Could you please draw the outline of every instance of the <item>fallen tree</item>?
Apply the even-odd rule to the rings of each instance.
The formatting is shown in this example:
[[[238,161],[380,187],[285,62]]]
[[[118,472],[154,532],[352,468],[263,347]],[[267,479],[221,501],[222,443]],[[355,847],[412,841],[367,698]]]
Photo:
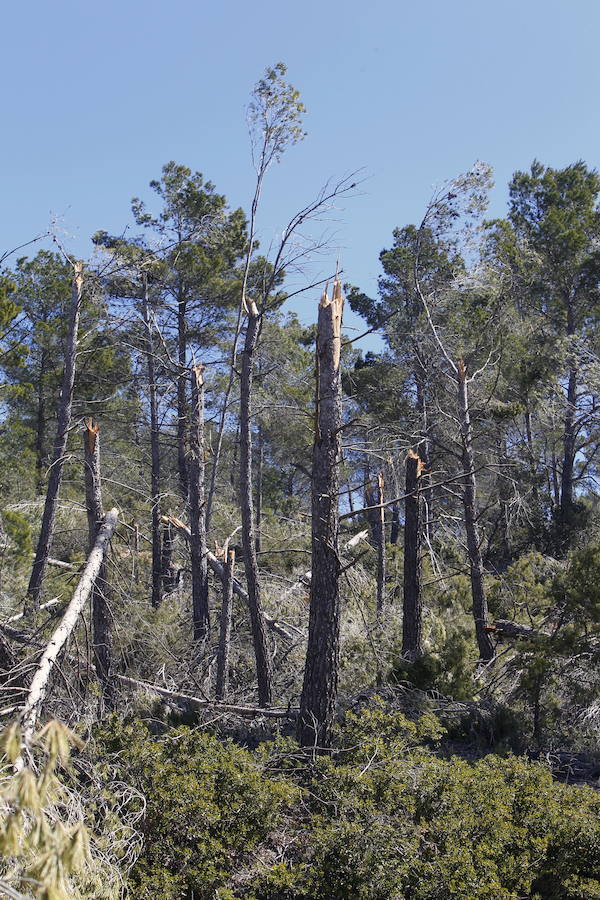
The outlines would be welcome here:
[[[263,618],[268,628],[278,634],[287,641],[293,641],[296,636],[304,637],[303,632],[291,624],[274,619],[263,612]],[[215,574],[222,580],[225,578],[225,567],[210,550],[207,549],[206,556],[208,564]],[[185,537],[188,542],[191,540],[191,533],[189,527],[178,519],[172,516],[162,516],[162,521],[170,523]],[[233,592],[238,596],[246,603],[248,602],[248,594],[235,578],[233,581]]]
[[[203,699],[180,693],[149,683],[121,675],[115,675],[119,681],[132,687],[148,690],[166,698],[176,703],[199,709],[213,710],[239,716],[246,717],[262,716],[271,718],[292,719],[296,717],[298,710],[290,708],[272,708],[239,706],[213,700]]]
[[[118,521],[118,510],[114,507],[106,514],[88,558],[79,582],[60,622],[49,640],[33,677],[21,715],[23,741],[25,746],[31,741],[40,708],[45,696],[50,676],[60,652],[72,632],[85,605],[89,598],[103,563],[106,551]]]

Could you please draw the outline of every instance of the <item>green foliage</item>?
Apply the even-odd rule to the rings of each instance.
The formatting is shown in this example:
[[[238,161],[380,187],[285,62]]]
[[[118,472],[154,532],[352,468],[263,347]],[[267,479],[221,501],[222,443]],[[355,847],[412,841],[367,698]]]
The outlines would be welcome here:
[[[132,783],[147,797],[143,825],[145,851],[131,873],[132,897],[153,899],[158,895],[164,900],[186,896],[193,890],[197,898],[213,898],[217,889],[226,885],[231,872],[249,863],[256,848],[276,826],[286,807],[297,795],[294,787],[276,778],[265,779],[261,759],[232,744],[219,742],[215,737],[183,727],[172,731],[161,740],[153,740],[145,726],[138,722],[122,726],[116,718],[108,721],[96,737],[104,752],[117,757],[123,778]]]
[[[305,135],[301,123],[305,108],[300,99],[300,93],[284,80],[288,70],[284,63],[278,62],[272,67],[268,67],[263,78],[256,84],[248,110],[248,118],[252,141],[253,157],[258,172],[263,174],[273,160],[279,161],[286,148],[302,140]]]
[[[144,849],[130,875],[129,888],[131,898],[218,897],[222,900],[350,900],[442,900],[577,900],[597,896],[600,889],[600,800],[594,791],[556,785],[544,767],[515,758],[486,757],[474,763],[439,757],[422,745],[434,748],[445,731],[430,713],[412,721],[400,712],[387,713],[378,699],[365,710],[347,715],[345,725],[338,730],[334,757],[311,757],[289,740],[278,739],[250,752],[205,733],[181,727],[154,737],[139,720],[125,725],[109,719],[96,735],[96,755],[109,761],[116,777],[132,783],[147,798],[143,821]]]
[[[13,553],[16,560],[29,563],[32,550],[32,544],[31,527],[25,516],[16,511],[6,510],[3,514],[4,523],[6,531],[14,547]]]

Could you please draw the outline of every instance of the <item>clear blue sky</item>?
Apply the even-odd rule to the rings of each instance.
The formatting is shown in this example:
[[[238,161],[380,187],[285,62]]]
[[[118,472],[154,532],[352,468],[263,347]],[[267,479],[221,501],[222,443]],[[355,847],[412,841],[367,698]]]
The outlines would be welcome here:
[[[309,200],[327,178],[365,167],[366,179],[360,196],[346,204],[335,225],[345,279],[375,293],[379,251],[390,244],[393,227],[419,220],[434,184],[467,169],[476,158],[492,164],[497,177],[491,213],[504,214],[507,181],[515,169],[528,167],[534,157],[558,167],[581,158],[597,167],[600,154],[598,36],[600,32],[600,2],[593,0],[423,0],[355,0],[216,2],[199,0],[104,0],[99,4],[76,0],[27,0],[2,5],[1,199],[0,252],[46,228],[51,215],[62,216],[71,251],[85,257],[90,253],[89,236],[99,228],[120,232],[130,220],[129,202],[132,195],[148,196],[147,184],[170,158],[202,171],[234,205],[247,208],[253,185],[244,111],[251,89],[266,66],[282,59],[288,66],[288,78],[301,92],[308,111],[305,138],[270,175],[260,218],[261,236],[266,243],[295,211]],[[304,322],[312,319],[316,300],[310,294],[295,305]],[[324,273],[335,263],[336,249],[321,264]]]

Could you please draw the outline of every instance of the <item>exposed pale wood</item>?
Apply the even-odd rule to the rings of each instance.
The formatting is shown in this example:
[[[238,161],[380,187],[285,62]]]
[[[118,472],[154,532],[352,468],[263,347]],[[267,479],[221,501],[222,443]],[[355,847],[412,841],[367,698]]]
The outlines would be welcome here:
[[[45,696],[50,676],[59,654],[71,634],[90,595],[101,568],[105,553],[118,522],[118,510],[114,507],[106,515],[103,523],[98,532],[93,548],[88,557],[83,573],[59,625],[52,634],[33,677],[21,716],[23,738],[26,745],[31,740],[39,712]]]

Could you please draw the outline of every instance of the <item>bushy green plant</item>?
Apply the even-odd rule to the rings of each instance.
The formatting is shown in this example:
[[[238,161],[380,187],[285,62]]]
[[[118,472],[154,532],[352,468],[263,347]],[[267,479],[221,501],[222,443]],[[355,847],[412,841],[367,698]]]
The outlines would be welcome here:
[[[476,762],[438,757],[434,751],[443,730],[435,717],[426,713],[414,722],[399,712],[388,713],[377,699],[369,708],[347,715],[345,725],[338,730],[334,754],[320,758],[299,749],[292,740],[279,738],[252,752],[199,731],[181,727],[154,737],[139,720],[125,725],[110,719],[97,735],[96,752],[146,798],[143,822],[144,849],[129,877],[130,898],[204,898],[214,900],[535,900],[581,900],[600,896],[600,798],[592,790],[557,785],[543,766],[516,758],[485,757]]]
[[[191,896],[213,900],[217,889],[226,888],[232,874],[248,864],[256,848],[276,826],[285,808],[296,796],[295,786],[275,777],[265,778],[261,758],[229,742],[221,742],[211,735],[183,727],[170,731],[159,739],[153,737],[139,720],[122,726],[116,719],[111,719],[96,736],[98,751],[117,756],[122,777],[136,787],[147,800],[141,828],[146,848],[130,874],[131,897],[167,900]]]

